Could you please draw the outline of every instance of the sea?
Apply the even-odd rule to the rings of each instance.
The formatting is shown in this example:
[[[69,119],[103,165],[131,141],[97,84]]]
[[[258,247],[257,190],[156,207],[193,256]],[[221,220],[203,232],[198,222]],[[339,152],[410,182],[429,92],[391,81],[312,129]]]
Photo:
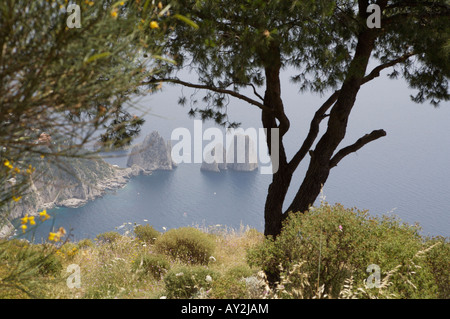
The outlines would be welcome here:
[[[361,89],[349,120],[348,133],[341,147],[351,144],[365,134],[377,129],[385,129],[387,136],[373,142],[342,160],[338,166],[333,169],[318,201],[325,201],[330,204],[340,203],[347,207],[367,210],[374,216],[396,216],[407,224],[420,224],[422,236],[450,236],[450,103],[444,102],[437,108],[429,104],[415,104],[409,96],[415,93],[403,80],[390,80],[384,74]],[[181,163],[172,171],[157,171],[148,176],[133,177],[124,188],[111,192],[78,208],[56,208],[47,212],[53,217],[41,224],[29,234],[35,241],[44,241],[50,231],[63,226],[69,233],[71,239],[95,238],[99,234],[109,231],[128,232],[134,225],[149,224],[159,231],[186,226],[199,227],[205,229],[224,228],[237,230],[249,227],[264,231],[264,202],[271,179],[271,175],[261,173],[261,168],[252,172],[237,172],[229,170],[219,173],[200,171],[200,163]],[[194,119],[187,116],[190,108],[201,107],[202,92],[168,85],[160,91],[136,100],[132,107],[133,114],[145,116],[146,121],[141,133],[134,143],[139,143],[151,132],[157,130],[165,140],[171,140],[175,128],[186,128],[194,135]],[[288,157],[292,157],[300,146],[308,131],[310,121],[316,109],[327,99],[327,95],[300,93],[290,79],[291,72],[283,72],[282,77],[282,95],[286,112],[291,121],[291,127],[284,140]],[[257,108],[232,97],[226,106],[229,121],[240,122],[243,129],[261,128],[260,112]],[[285,204],[289,205],[303,179],[308,163],[308,158],[300,166],[295,174]],[[104,155],[107,162],[126,168],[127,154],[123,151]],[[226,135],[226,130],[207,120],[203,124],[203,130],[218,126]],[[186,96],[188,103],[184,107],[177,103],[180,96]],[[247,90],[246,94],[255,98],[253,91]],[[324,133],[326,120],[320,127]],[[172,146],[179,141],[172,140]]]

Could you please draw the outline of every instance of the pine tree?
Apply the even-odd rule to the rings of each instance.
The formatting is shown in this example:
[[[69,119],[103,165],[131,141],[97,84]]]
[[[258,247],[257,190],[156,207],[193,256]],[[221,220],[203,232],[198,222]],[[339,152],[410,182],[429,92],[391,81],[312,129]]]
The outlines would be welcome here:
[[[378,77],[383,70],[389,69],[391,78],[402,76],[416,92],[413,101],[421,103],[427,101],[434,105],[449,99],[448,78],[450,71],[448,48],[450,7],[446,1],[361,0],[357,1],[284,0],[258,1],[210,0],[200,1],[178,0],[172,3],[180,13],[190,17],[199,28],[194,32],[183,24],[176,25],[165,48],[178,64],[169,66],[165,72],[149,78],[146,83],[152,86],[163,81],[205,91],[203,107],[190,109],[191,115],[214,120],[219,124],[233,126],[238,123],[227,122],[226,107],[229,97],[240,99],[260,109],[263,128],[267,129],[267,146],[272,150],[270,128],[278,128],[280,134],[277,142],[279,167],[268,190],[265,207],[265,234],[275,236],[280,233],[283,221],[290,212],[306,212],[314,202],[333,168],[344,158],[369,143],[386,135],[382,129],[372,131],[346,147],[339,147],[346,134],[348,121],[360,88]],[[288,67],[295,70],[296,90],[317,92],[330,95],[318,109],[311,120],[310,129],[294,156],[288,160],[282,139],[290,128],[290,120],[285,112],[281,95],[280,71]],[[300,163],[309,158],[309,166],[302,182],[287,210],[283,211],[283,205],[294,174]],[[194,83],[177,77],[177,71],[184,67],[194,70],[199,81]],[[326,131],[320,132],[319,125],[327,119]],[[368,70],[369,62],[378,64],[373,70]],[[244,94],[246,88],[253,89],[254,95]],[[258,93],[258,89],[264,89],[264,94]],[[180,102],[187,102],[183,97]]]

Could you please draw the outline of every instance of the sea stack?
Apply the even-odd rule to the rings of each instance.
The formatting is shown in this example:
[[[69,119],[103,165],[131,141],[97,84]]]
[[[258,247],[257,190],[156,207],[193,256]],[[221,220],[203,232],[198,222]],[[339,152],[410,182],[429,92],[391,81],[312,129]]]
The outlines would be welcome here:
[[[135,165],[144,169],[146,173],[150,173],[156,170],[171,170],[175,167],[171,157],[171,144],[169,140],[167,144],[157,131],[154,131],[146,137],[143,142],[134,146],[131,150],[127,163],[128,168]]]
[[[258,161],[255,144],[253,140],[247,135],[240,134],[236,134],[233,138],[233,142],[230,146],[227,153],[227,168],[237,171],[255,171],[258,167]]]
[[[203,171],[220,172],[227,169],[226,156],[226,150],[222,144],[218,143],[211,149],[206,151],[202,164],[201,169]]]

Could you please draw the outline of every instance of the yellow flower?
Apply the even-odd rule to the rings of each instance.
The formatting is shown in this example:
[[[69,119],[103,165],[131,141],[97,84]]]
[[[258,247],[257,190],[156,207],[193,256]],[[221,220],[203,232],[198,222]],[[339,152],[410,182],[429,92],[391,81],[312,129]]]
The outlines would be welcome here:
[[[111,11],[111,16],[114,18],[116,18],[118,14],[117,15],[117,10],[115,9]]]
[[[12,199],[16,202],[18,202],[22,197],[23,196],[15,197],[17,196],[13,196]]]
[[[49,241],[53,241],[58,242],[66,233],[65,229],[62,227],[60,227],[56,233],[52,232],[49,233],[48,239]]]
[[[163,6],[162,2],[160,2],[158,3],[158,7],[160,10],[164,7]]]
[[[36,218],[34,216],[30,216],[28,219],[30,223],[30,225],[35,225],[36,224],[34,219]]]
[[[26,171],[28,174],[32,174],[35,170],[35,168],[30,164],[28,168],[27,167]]]
[[[50,232],[48,238],[49,241],[56,241],[58,240],[55,240],[56,234],[57,233]]]
[[[27,227],[26,225],[21,225],[20,227],[24,233],[26,231]]]
[[[29,218],[28,215],[28,214],[24,216],[26,217],[21,218],[21,223],[22,225],[27,224]]]
[[[121,4],[120,5],[122,6],[126,3],[123,1],[119,3]]]
[[[41,221],[44,221],[50,218],[50,216],[48,215],[46,210],[43,211],[39,213],[39,214]]]
[[[151,21],[150,23],[150,27],[151,29],[155,29],[159,28],[159,26],[158,22],[154,21]]]
[[[5,160],[4,165],[5,166],[9,168],[9,169],[13,169],[13,167],[11,163],[10,164],[9,160]]]

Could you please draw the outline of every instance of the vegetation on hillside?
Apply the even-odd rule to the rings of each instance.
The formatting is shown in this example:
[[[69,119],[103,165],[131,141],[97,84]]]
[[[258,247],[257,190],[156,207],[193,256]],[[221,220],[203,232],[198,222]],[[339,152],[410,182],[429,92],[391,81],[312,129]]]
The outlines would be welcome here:
[[[283,233],[275,239],[267,237],[253,229],[230,230],[221,226],[210,227],[206,229],[187,227],[160,232],[148,225],[134,225],[123,234],[114,231],[100,234],[94,240],[88,239],[75,242],[61,238],[40,245],[16,239],[0,242],[0,298],[206,298],[210,299],[277,298],[439,298],[448,299],[450,295],[450,243],[447,238],[426,238],[420,235],[418,226],[404,224],[392,217],[372,217],[366,212],[324,203],[319,207],[287,219]],[[70,265],[79,267],[79,287],[73,287],[74,273]],[[278,271],[280,282],[270,283],[269,275]],[[379,274],[367,272],[369,265],[378,265]]]

